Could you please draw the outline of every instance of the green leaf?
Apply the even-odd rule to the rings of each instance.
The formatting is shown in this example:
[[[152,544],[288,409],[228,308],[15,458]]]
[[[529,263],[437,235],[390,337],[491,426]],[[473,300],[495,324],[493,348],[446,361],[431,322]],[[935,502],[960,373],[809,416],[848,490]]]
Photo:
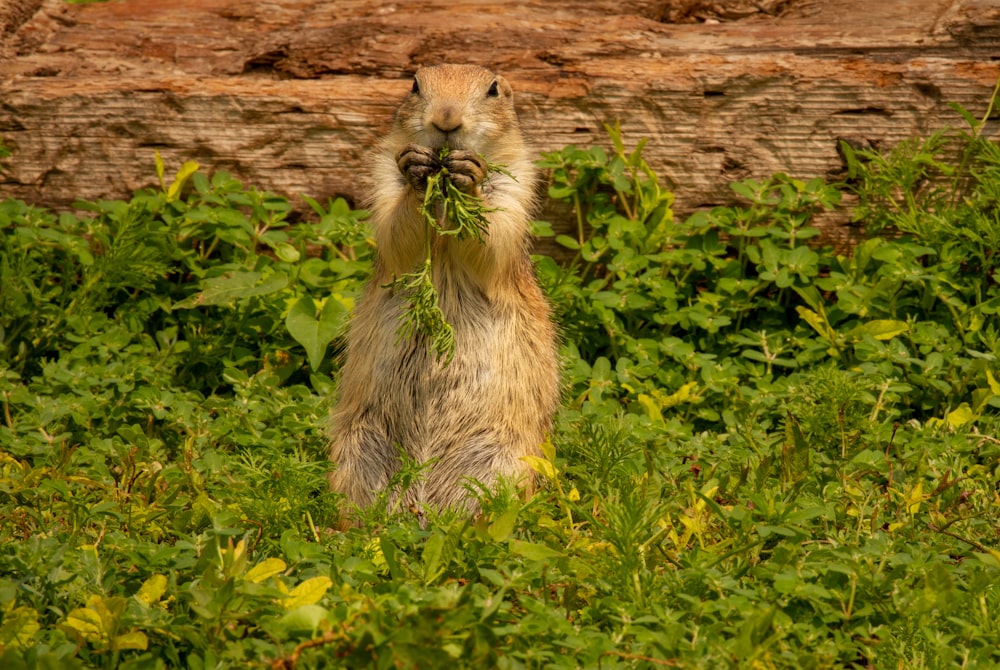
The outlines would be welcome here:
[[[732,191],[741,197],[753,203],[757,198],[757,194],[753,187],[755,186],[759,187],[758,183],[751,181],[745,182],[733,182],[729,184]]]
[[[964,107],[960,104],[955,102],[947,102],[948,106],[958,113],[969,125],[971,129],[976,130],[983,123],[978,119]]]
[[[316,635],[329,613],[327,609],[319,605],[313,604],[307,604],[295,608],[283,615],[278,621],[279,627],[290,634],[303,634],[311,637]]]
[[[815,311],[822,309],[823,299],[817,287],[813,285],[805,286],[792,286],[793,290],[807,303],[808,307]]]
[[[531,235],[534,237],[542,237],[546,238],[555,236],[551,223],[546,221],[536,220],[531,221]]]
[[[793,512],[786,517],[787,521],[795,523],[801,523],[818,517],[829,518],[829,511],[827,507],[819,505],[806,508]]]
[[[373,560],[377,567],[388,569],[390,576],[394,579],[404,579],[407,573],[404,568],[404,564],[400,560],[399,553],[396,547],[390,538],[385,535],[381,535],[376,542],[372,542],[371,549],[374,555]]]
[[[286,243],[280,243],[275,248],[275,255],[281,260],[288,263],[296,263],[300,260],[301,256],[300,252],[293,245]]]
[[[520,510],[520,506],[514,502],[507,510],[491,523],[488,529],[488,533],[491,539],[496,542],[503,541],[510,537],[514,529]]]
[[[232,304],[239,300],[270,294],[284,289],[288,284],[288,276],[283,272],[266,273],[254,271],[240,271],[205,280],[203,291],[174,304],[173,309],[189,309],[197,307]]]
[[[447,566],[447,562],[445,559],[445,552],[447,541],[447,536],[439,532],[430,536],[425,542],[422,554],[422,560],[424,564],[424,583],[428,585],[432,583],[443,573]]]
[[[854,340],[859,340],[866,336],[870,336],[878,340],[889,340],[897,336],[909,331],[909,325],[903,321],[883,319],[868,321],[853,328],[847,333],[848,337]]]
[[[577,239],[565,234],[560,234],[555,237],[556,243],[568,249],[575,250],[579,250],[581,245]]]
[[[324,358],[327,346],[344,331],[348,316],[346,307],[334,296],[328,296],[318,315],[315,302],[308,294],[297,300],[289,312],[285,322],[289,333],[306,351],[309,359],[310,367],[314,370],[318,369]]]
[[[559,186],[554,184],[549,187],[548,192],[549,197],[556,200],[568,199],[576,192],[576,188],[573,186]]]
[[[515,554],[531,560],[543,561],[558,558],[564,556],[563,552],[552,548],[546,545],[528,542],[516,539],[512,539],[509,544],[511,551]]]

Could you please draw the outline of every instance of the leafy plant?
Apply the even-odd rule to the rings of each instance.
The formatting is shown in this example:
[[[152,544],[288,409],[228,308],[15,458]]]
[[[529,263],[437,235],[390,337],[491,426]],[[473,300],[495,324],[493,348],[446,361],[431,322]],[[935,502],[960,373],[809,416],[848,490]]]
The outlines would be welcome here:
[[[1000,600],[997,281],[987,243],[1000,176],[977,128],[941,136],[936,170],[951,180],[932,198],[926,181],[901,178],[928,165],[927,154],[854,153],[849,183],[863,206],[855,214],[871,234],[846,256],[821,245],[812,217],[839,202],[837,185],[779,175],[732,185],[742,202],[674,221],[669,191],[613,127],[609,149],[570,147],[542,158],[552,177],[552,195],[572,204],[579,219],[575,234],[557,238],[578,256],[565,267],[543,257],[536,263],[563,330],[567,397],[543,456],[529,460],[544,484],[532,497],[469,485],[484,511],[473,519],[445,511],[423,519],[378,505],[364,513],[364,527],[333,531],[341,502],[328,488],[325,424],[343,321],[367,275],[372,249],[362,214],[341,201],[310,204],[310,218],[295,218],[288,200],[188,166],[127,202],[80,203],[76,212],[59,214],[11,200],[0,207],[0,668],[318,667],[687,668],[995,667],[1000,661]],[[399,478],[419,476],[414,463]]]

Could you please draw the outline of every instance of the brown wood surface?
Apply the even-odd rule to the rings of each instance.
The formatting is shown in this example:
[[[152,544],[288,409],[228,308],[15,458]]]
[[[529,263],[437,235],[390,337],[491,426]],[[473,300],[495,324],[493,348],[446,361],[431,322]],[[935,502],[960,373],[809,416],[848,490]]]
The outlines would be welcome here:
[[[248,183],[287,195],[362,197],[366,154],[409,86],[407,79],[417,65],[447,61],[480,63],[502,71],[514,84],[525,132],[539,151],[608,142],[601,125],[620,119],[628,142],[650,137],[646,157],[675,191],[679,213],[733,200],[729,181],[781,171],[803,178],[836,175],[843,167],[836,148],[840,137],[884,147],[903,138],[962,121],[946,104],[953,101],[982,116],[1000,71],[1000,0],[801,0],[522,2],[471,0],[392,2],[352,0],[134,0],[76,5],[57,0],[0,0],[0,138],[13,153],[0,170],[0,195],[63,208],[77,198],[120,198],[155,181],[153,152],[158,149],[171,169],[192,158],[209,170],[227,169]],[[843,245],[852,235],[842,215],[829,218],[824,238]],[[996,121],[986,131],[996,137]]]

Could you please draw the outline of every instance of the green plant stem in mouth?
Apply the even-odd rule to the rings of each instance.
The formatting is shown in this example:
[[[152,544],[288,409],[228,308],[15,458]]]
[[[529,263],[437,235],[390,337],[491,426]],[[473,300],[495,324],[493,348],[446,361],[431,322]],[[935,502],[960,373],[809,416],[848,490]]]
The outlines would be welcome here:
[[[439,171],[429,176],[420,209],[425,226],[424,234],[425,246],[423,259],[414,271],[397,277],[383,287],[403,295],[409,300],[409,307],[403,315],[397,333],[397,341],[414,338],[426,341],[437,359],[447,365],[453,358],[455,350],[454,330],[440,307],[437,290],[433,283],[432,249],[434,236],[455,236],[458,240],[474,239],[481,244],[485,243],[489,222],[486,215],[497,210],[488,208],[480,196],[460,189],[449,176],[448,168],[442,167]],[[487,176],[494,171],[513,177],[503,165],[487,164]],[[447,147],[440,149],[439,160],[443,162],[451,150]]]

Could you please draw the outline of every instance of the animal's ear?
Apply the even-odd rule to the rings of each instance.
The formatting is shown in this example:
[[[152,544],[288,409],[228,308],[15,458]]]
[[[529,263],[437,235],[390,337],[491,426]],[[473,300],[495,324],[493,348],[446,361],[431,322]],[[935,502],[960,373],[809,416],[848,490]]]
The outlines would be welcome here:
[[[491,97],[498,97],[511,98],[513,94],[513,89],[507,80],[502,75],[496,75],[487,94]]]
[[[414,76],[411,91],[411,93],[419,95],[420,91],[419,83],[416,77],[417,76]]]

